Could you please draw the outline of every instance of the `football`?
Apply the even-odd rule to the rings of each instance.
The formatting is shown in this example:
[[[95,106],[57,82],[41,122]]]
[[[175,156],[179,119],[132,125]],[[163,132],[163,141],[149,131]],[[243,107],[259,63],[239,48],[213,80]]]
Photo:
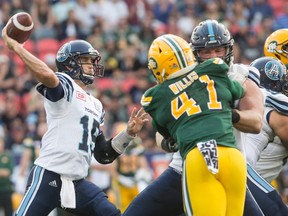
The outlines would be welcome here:
[[[7,34],[8,36],[22,44],[23,43],[29,38],[32,32],[34,24],[32,19],[31,15],[25,12],[21,12],[17,13],[11,17],[7,24]]]

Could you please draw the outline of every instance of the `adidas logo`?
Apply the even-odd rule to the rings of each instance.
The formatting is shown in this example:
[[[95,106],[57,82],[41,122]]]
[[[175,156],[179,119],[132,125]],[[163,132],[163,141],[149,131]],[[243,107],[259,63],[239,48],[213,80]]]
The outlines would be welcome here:
[[[55,179],[54,181],[52,181],[48,184],[53,187],[57,187],[57,184]]]

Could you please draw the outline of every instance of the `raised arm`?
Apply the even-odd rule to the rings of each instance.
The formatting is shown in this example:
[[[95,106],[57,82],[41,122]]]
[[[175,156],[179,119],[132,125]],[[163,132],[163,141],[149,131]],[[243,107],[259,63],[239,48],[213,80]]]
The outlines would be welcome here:
[[[24,48],[23,44],[18,43],[17,41],[10,38],[7,34],[6,26],[5,26],[2,31],[2,37],[6,44],[9,49],[17,54],[22,60],[29,69],[30,73],[31,72],[35,79],[42,83],[49,88],[54,88],[59,85],[59,80],[55,74],[46,64]]]

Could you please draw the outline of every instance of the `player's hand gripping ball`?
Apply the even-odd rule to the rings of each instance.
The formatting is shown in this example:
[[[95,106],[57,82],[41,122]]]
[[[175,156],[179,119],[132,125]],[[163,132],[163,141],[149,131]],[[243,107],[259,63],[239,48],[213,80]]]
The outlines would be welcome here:
[[[21,12],[17,13],[10,18],[7,25],[7,34],[8,36],[22,44],[23,43],[29,38],[32,32],[34,24],[32,19],[31,15],[25,12]]]

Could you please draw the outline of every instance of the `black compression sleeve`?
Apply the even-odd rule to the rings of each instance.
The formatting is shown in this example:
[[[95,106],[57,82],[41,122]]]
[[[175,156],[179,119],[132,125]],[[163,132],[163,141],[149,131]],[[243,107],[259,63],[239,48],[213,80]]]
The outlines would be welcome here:
[[[106,141],[105,137],[102,132],[101,135],[100,135],[96,138],[94,152],[94,157],[99,163],[104,164],[108,164],[113,162],[120,154],[119,154],[112,148],[111,141],[113,139]]]

